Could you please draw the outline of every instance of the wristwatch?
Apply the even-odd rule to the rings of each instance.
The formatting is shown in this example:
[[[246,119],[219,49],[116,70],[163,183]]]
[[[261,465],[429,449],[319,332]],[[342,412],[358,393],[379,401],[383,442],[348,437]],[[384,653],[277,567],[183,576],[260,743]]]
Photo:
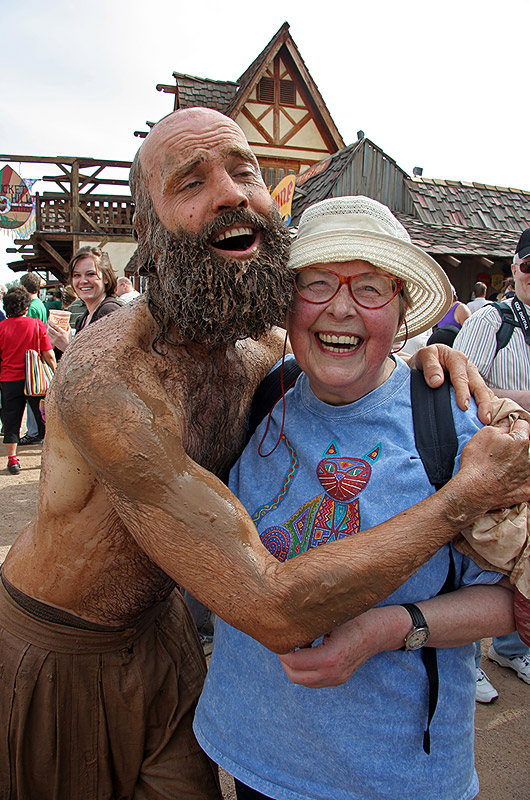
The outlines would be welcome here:
[[[421,611],[416,605],[407,603],[402,605],[408,612],[412,620],[413,626],[404,639],[404,645],[401,650],[415,651],[423,647],[429,639],[430,633],[427,623]]]

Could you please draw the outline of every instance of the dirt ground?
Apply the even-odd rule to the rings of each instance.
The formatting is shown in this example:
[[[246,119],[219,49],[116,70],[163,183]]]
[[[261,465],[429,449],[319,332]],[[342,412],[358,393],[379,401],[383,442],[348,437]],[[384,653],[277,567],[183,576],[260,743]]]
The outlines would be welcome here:
[[[481,788],[479,800],[530,800],[530,772],[529,765],[530,743],[530,686],[519,680],[511,670],[502,669],[483,656],[483,666],[499,692],[499,699],[492,705],[477,705],[476,720],[476,759]],[[4,465],[0,472],[0,563],[4,558],[15,537],[32,518],[36,507],[40,471],[41,445],[18,448],[22,469],[18,476],[10,475]],[[225,800],[234,800],[233,785],[230,777],[223,773],[222,782]],[[490,641],[483,641],[483,647],[486,651]]]

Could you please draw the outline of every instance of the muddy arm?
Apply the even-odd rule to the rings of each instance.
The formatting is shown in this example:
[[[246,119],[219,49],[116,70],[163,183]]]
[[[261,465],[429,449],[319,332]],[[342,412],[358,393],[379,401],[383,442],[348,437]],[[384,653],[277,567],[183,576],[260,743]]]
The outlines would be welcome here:
[[[523,434],[504,434],[486,427],[473,438],[477,441],[463,450],[461,472],[435,495],[375,528],[280,563],[262,546],[255,528],[244,508],[221,482],[187,456],[182,445],[177,408],[152,392],[147,377],[134,393],[119,382],[102,381],[90,391],[64,394],[61,399],[61,417],[69,436],[94,471],[127,528],[145,553],[176,581],[223,618],[277,652],[285,652],[312,639],[368,609],[395,590],[442,545],[486,509],[506,500],[507,492],[519,499],[514,484],[529,478],[527,428]],[[530,482],[526,482],[525,493],[530,494]],[[119,436],[116,419],[120,419]]]

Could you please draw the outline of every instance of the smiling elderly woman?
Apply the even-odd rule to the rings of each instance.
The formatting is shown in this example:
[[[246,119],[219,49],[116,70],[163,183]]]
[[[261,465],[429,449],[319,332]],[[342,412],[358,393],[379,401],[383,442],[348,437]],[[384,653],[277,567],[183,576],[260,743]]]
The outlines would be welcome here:
[[[486,572],[447,544],[381,605],[336,628],[314,646],[278,657],[247,636],[218,619],[211,664],[195,722],[196,735],[206,752],[237,779],[238,799],[268,797],[278,800],[323,800],[412,799],[469,800],[479,792],[473,759],[475,672],[472,642],[479,637],[513,630],[513,596],[497,572]],[[424,331],[445,313],[451,302],[450,284],[439,264],[411,243],[407,232],[385,206],[365,197],[341,197],[319,203],[304,212],[289,260],[297,290],[287,323],[291,344],[303,372],[272,411],[269,421],[261,423],[231,475],[230,486],[253,516],[263,544],[281,560],[374,526],[434,493],[414,443],[408,367],[391,355],[395,340]],[[451,399],[460,451],[481,425],[474,406],[463,413]],[[429,650],[438,649],[439,701],[433,716],[437,677],[421,656],[430,633]],[[261,458],[264,434],[268,436],[270,458]]]

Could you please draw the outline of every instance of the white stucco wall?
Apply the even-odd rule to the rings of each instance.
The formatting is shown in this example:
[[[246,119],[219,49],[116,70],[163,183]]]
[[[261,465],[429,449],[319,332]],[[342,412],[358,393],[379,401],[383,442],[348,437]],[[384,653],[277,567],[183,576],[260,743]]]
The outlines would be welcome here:
[[[108,253],[112,265],[118,277],[124,276],[125,267],[135,251],[137,246],[136,242],[108,242],[102,249]],[[96,246],[95,241],[80,241],[80,247],[85,246]]]

